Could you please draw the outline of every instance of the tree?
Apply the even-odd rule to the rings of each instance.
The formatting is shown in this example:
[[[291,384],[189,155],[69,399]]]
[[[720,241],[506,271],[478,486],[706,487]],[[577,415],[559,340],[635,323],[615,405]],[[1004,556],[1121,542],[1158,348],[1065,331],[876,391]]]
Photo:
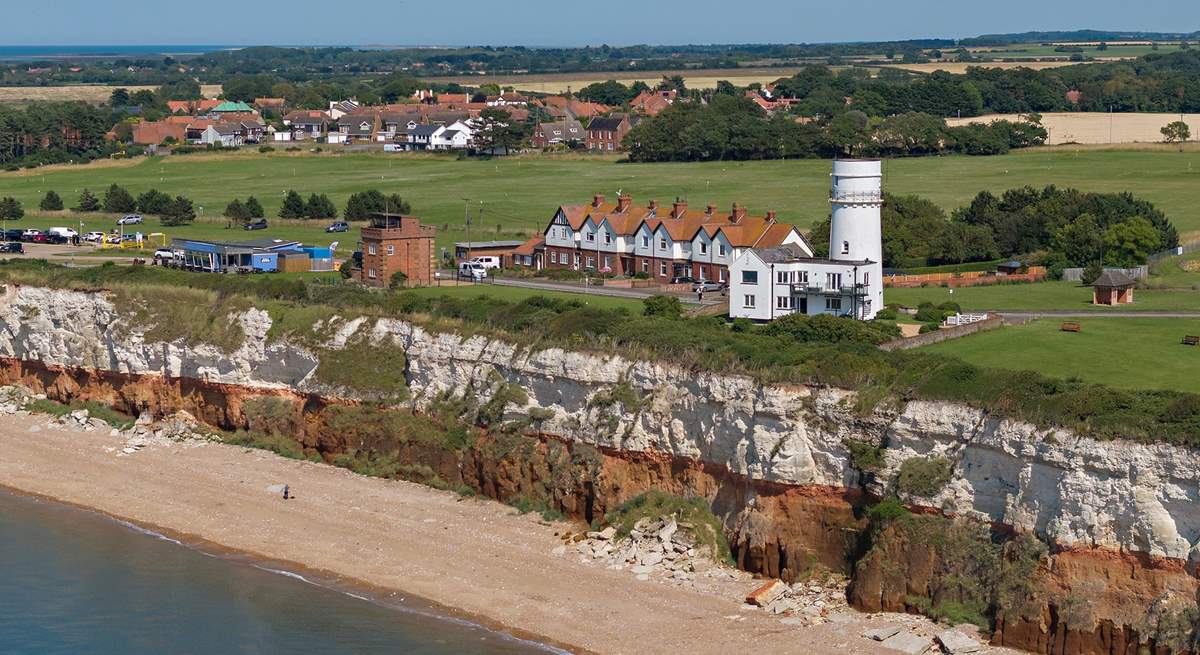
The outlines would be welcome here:
[[[1069,264],[1082,266],[1089,262],[1100,260],[1104,249],[1104,233],[1095,217],[1089,213],[1085,213],[1057,230],[1053,244],[1054,250],[1061,252]]]
[[[247,223],[251,217],[244,204],[238,199],[233,199],[226,207],[222,215],[229,219],[236,225],[243,225]]]
[[[1095,261],[1088,264],[1083,270],[1081,276],[1081,282],[1085,285],[1091,285],[1103,272],[1103,267],[1099,261]]]
[[[614,80],[592,83],[579,90],[577,96],[584,100],[612,106],[619,106],[632,99],[637,95],[628,87],[621,83]]]
[[[161,215],[160,220],[161,224],[165,226],[172,226],[185,225],[195,219],[195,212],[193,202],[188,198],[181,196],[176,196],[176,198],[169,203]]]
[[[682,315],[683,309],[681,301],[676,296],[658,295],[653,295],[643,301],[643,315],[649,317],[658,317],[676,319]]]
[[[0,200],[0,219],[7,220],[16,220],[24,217],[24,211],[20,202],[12,197],[5,197]]]
[[[851,156],[860,151],[870,140],[870,135],[867,127],[868,123],[868,118],[864,112],[854,110],[842,113],[834,118],[830,123],[826,131],[826,137],[830,147],[836,150],[839,154]]]
[[[286,219],[296,219],[305,217],[307,208],[303,199],[295,190],[289,190],[285,196],[282,206],[279,213],[279,218]]]
[[[1104,260],[1106,264],[1124,267],[1130,267],[1140,265],[1146,262],[1147,256],[1161,248],[1161,241],[1159,232],[1150,221],[1140,217],[1136,217],[1110,226],[1104,233]]]
[[[310,197],[306,205],[304,214],[306,218],[313,219],[331,219],[337,217],[337,211],[331,200],[324,194],[319,195],[314,193]]]
[[[99,200],[86,187],[80,194],[78,204],[75,208],[76,211],[83,212],[95,212],[100,210],[101,206]]]
[[[479,151],[494,154],[506,154],[512,149],[516,148],[526,136],[524,123],[515,123],[508,111],[497,108],[489,108],[482,111],[479,117],[472,122],[476,131],[474,136],[475,146]]]
[[[352,194],[348,200],[343,216],[344,220],[366,220],[374,213],[381,213],[406,214],[412,211],[410,205],[397,194],[386,196],[376,189]]]
[[[144,214],[161,215],[166,212],[171,202],[171,198],[165,194],[155,189],[151,189],[139,195],[137,202],[137,210]]]
[[[125,107],[130,104],[130,95],[127,89],[123,88],[116,88],[110,95],[109,105],[114,108]]]
[[[262,218],[265,216],[265,212],[262,206],[255,196],[249,196],[244,204],[244,208],[248,216],[253,219]]]
[[[404,288],[407,284],[407,275],[402,271],[397,271],[390,276],[389,287],[391,289]]]
[[[136,211],[137,203],[131,194],[125,189],[116,184],[112,184],[105,193],[103,201],[103,208],[105,212],[112,213],[127,213]]]
[[[59,211],[64,209],[64,203],[60,196],[53,190],[49,190],[40,202],[38,207],[42,211]]]
[[[1186,122],[1180,121],[1173,121],[1160,129],[1160,132],[1163,136],[1166,143],[1185,143],[1190,137],[1190,129]]]

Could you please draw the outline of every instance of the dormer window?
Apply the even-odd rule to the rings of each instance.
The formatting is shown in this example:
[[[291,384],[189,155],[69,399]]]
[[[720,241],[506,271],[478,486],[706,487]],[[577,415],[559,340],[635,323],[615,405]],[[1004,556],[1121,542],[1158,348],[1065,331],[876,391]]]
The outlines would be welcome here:
[[[850,250],[850,245],[849,241],[843,241],[842,244],[841,254],[845,255],[849,254]]]
[[[594,241],[595,237],[594,232],[586,232],[586,240],[590,242]]]

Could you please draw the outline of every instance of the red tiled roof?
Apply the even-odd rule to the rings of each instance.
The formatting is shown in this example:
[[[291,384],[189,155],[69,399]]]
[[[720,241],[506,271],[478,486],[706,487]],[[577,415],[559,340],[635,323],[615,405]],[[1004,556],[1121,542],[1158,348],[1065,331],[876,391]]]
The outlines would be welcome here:
[[[514,248],[513,255],[533,255],[537,249],[544,245],[545,241],[545,237],[539,236],[538,237],[534,237],[526,241],[515,249]]]
[[[173,137],[177,141],[183,142],[185,135],[185,126],[180,124],[162,121],[156,122],[149,122],[143,121],[134,125],[132,129],[133,143],[143,145],[150,145],[162,143],[169,137]]]

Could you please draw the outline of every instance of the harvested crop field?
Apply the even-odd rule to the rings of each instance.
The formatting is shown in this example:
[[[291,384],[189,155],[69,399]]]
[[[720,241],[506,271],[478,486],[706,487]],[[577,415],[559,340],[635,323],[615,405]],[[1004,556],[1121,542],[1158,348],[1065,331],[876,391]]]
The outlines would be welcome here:
[[[1169,122],[1180,120],[1180,114],[1140,113],[1081,113],[1064,112],[1042,114],[1042,123],[1049,132],[1048,145],[1058,145],[1068,143],[1093,144],[1126,143],[1156,143],[1164,141],[1159,130]],[[972,123],[987,123],[1000,119],[1015,120],[1019,115],[1009,114],[946,120],[951,126]],[[1200,134],[1200,114],[1184,114],[1183,119],[1189,126],[1193,135]]]
[[[1005,69],[1024,68],[1039,70],[1073,65],[1080,62],[1064,61],[1037,61],[1027,62],[1005,61],[959,62],[941,62],[902,64],[886,64],[880,67],[893,68],[923,73],[931,73],[940,70],[955,74],[964,74],[968,67],[975,67]]]
[[[579,89],[592,83],[614,80],[627,85],[640,81],[652,85],[658,82],[665,76],[682,75],[688,88],[715,88],[718,81],[725,80],[739,86],[746,86],[754,82],[767,83],[793,75],[800,69],[796,67],[768,68],[701,69],[693,70],[647,71],[636,72],[632,71],[584,73],[541,74],[490,77],[475,76],[438,78],[430,80],[443,83],[452,82],[469,85],[479,85],[485,83],[493,83],[523,91],[554,94]]]
[[[115,88],[125,88],[131,92],[142,90],[156,90],[156,86],[130,86],[124,87],[101,85],[70,85],[66,86],[16,87],[0,87],[0,103],[20,103],[54,101],[81,101],[97,103],[107,101]],[[222,85],[202,85],[201,90],[205,98],[215,98],[221,93]]]

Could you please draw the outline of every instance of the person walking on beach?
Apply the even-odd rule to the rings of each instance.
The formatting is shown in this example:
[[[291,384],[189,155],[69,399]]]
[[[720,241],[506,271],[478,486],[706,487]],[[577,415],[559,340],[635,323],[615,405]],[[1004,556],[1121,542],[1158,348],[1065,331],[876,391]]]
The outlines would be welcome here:
[[[283,490],[283,499],[287,501],[290,497],[290,488],[286,483]]]

